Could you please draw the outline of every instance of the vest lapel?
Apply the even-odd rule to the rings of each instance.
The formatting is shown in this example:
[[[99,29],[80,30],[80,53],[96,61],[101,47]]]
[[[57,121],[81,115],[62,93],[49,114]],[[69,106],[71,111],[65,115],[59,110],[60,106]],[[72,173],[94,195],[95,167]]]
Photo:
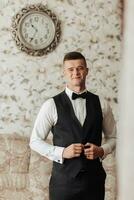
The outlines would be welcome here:
[[[89,132],[89,129],[91,129],[94,118],[94,111],[92,102],[90,97],[90,93],[88,91],[88,95],[86,99],[86,116],[83,126],[83,142],[85,140],[86,136]]]
[[[81,129],[82,129],[82,126],[75,114],[72,104],[69,98],[65,92],[65,90],[63,93],[65,101],[64,100],[64,104],[66,111],[67,114],[68,112],[72,115],[69,115],[72,117],[73,121],[74,122],[75,122],[77,126]]]

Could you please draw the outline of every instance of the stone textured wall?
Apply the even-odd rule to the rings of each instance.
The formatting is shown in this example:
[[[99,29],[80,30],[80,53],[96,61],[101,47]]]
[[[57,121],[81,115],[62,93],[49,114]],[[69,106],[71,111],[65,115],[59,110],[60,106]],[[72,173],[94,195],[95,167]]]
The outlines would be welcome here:
[[[30,135],[35,118],[43,102],[48,98],[59,92],[64,88],[65,84],[62,73],[62,61],[63,57],[66,52],[75,50],[80,51],[85,55],[90,71],[87,83],[87,88],[92,91],[105,96],[110,101],[114,111],[115,116],[117,119],[117,112],[116,112],[119,71],[121,38],[120,34],[121,30],[121,4],[116,0],[66,0],[53,0],[49,1],[29,0],[7,0],[5,1],[1,0],[0,15],[0,84],[0,133],[9,134],[14,132],[23,135]],[[21,9],[27,4],[40,3],[47,4],[50,9],[58,16],[61,21],[62,27],[62,34],[61,41],[56,50],[46,56],[40,57],[32,57],[20,51],[16,46],[12,38],[11,31],[11,23],[12,17]]]

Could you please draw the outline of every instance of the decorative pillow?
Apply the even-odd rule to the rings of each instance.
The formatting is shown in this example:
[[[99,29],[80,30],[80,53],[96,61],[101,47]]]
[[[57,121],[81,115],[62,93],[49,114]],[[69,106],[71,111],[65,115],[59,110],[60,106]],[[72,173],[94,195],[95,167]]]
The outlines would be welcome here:
[[[0,135],[0,174],[3,173],[7,173],[9,172],[10,162],[10,143],[8,137],[6,137],[2,135]]]
[[[24,137],[20,136],[12,136],[11,139],[11,151],[10,168],[10,172],[13,173],[28,173],[29,167],[30,155],[29,138]]]

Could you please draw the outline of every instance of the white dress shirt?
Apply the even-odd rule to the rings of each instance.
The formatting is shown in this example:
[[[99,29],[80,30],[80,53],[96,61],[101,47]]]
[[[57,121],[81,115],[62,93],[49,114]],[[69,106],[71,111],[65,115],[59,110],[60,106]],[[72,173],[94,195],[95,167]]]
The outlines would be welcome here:
[[[56,124],[58,116],[56,106],[54,101],[52,97],[43,104],[40,110],[36,119],[32,133],[30,140],[30,148],[37,152],[43,156],[47,157],[49,159],[62,164],[64,161],[62,155],[65,147],[53,146],[55,145],[49,144],[45,141],[52,127]],[[105,143],[101,146],[104,150],[104,154],[103,158],[105,158],[107,154],[111,153],[115,146],[116,134],[116,126],[114,118],[112,112],[111,108],[106,100],[100,97],[100,101],[103,115],[103,131],[105,139]],[[71,99],[73,90],[72,92],[70,89],[66,88],[65,91],[69,98],[73,106],[74,111],[76,116],[82,125],[83,125],[86,115],[86,99],[80,98],[78,98],[74,100]]]

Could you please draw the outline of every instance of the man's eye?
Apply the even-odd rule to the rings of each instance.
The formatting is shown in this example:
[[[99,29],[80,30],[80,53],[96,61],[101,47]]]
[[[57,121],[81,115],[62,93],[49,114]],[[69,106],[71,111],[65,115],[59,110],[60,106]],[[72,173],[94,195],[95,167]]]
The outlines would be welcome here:
[[[84,68],[83,67],[79,67],[78,70],[84,70]]]
[[[71,68],[67,70],[72,71],[74,70]]]

